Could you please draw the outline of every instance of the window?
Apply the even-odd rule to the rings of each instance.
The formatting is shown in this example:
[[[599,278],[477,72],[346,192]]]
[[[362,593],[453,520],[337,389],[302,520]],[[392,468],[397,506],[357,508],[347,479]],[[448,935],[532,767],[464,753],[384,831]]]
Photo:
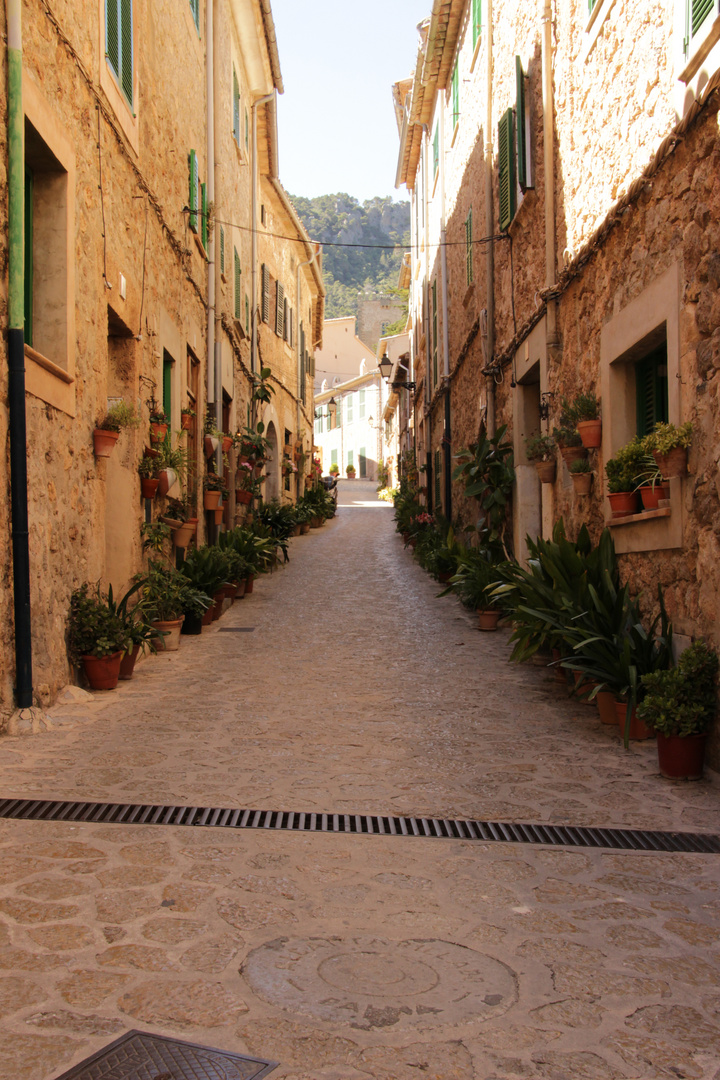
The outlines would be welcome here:
[[[515,59],[516,69],[516,108],[518,183],[523,190],[533,187],[530,147],[530,122],[529,111],[527,107],[526,86],[527,78],[523,70],[521,58],[517,55]]]
[[[234,248],[234,315],[236,319],[240,319],[242,314],[241,287],[241,264],[239,255],[236,248]]]
[[[433,140],[433,175],[436,176],[439,166],[439,128],[436,124]]]
[[[365,389],[361,389],[358,393],[359,401],[359,407],[358,409],[359,419],[365,419],[366,411],[366,393]]]
[[[343,422],[343,400],[341,397],[337,404],[336,415],[336,428],[342,428]]]
[[[105,30],[106,34],[105,51],[107,63],[113,73],[122,92],[131,108],[133,104],[133,21],[132,0],[106,0],[105,13]]]
[[[432,351],[433,373],[433,385],[436,385],[438,380],[438,329],[437,306],[437,278],[432,282]]]
[[[204,182],[200,185],[201,219],[201,239],[203,247],[207,253],[209,241],[208,215],[207,186]]]
[[[664,343],[634,364],[635,376],[637,435],[642,437],[652,431],[657,422],[668,422],[667,344]]]
[[[466,283],[469,287],[473,282],[473,250],[472,227],[472,207],[468,213],[465,223],[466,264]]]
[[[354,395],[351,393],[346,396],[346,419],[348,423],[353,423],[353,399]]]
[[[292,308],[288,306],[288,316],[286,320],[287,338],[288,345],[292,348],[294,344],[294,313]]]
[[[362,446],[359,450],[359,474],[360,478],[365,478],[367,473],[366,458],[366,448]]]
[[[225,280],[225,238],[224,227],[220,226],[219,232],[220,246],[220,269],[223,280]]]
[[[198,228],[198,206],[199,182],[197,156],[195,150],[191,150],[189,156],[189,217],[188,222],[190,229],[197,234]]]
[[[237,74],[233,66],[233,90],[232,94],[233,114],[233,137],[239,147],[241,140],[240,119],[240,92]]]
[[[459,122],[460,113],[459,92],[459,66],[457,60],[453,69],[451,86],[452,98],[452,113],[453,111],[452,126],[453,130]]]
[[[354,467],[354,450],[348,450],[347,455],[347,467]]]
[[[275,323],[275,331],[278,337],[284,338],[285,334],[284,325],[285,306],[284,289],[278,280],[276,283],[276,300]]]
[[[199,0],[190,0],[190,6],[193,18],[196,28],[199,33]]]
[[[262,264],[261,269],[261,318],[264,323],[269,323],[270,285],[270,277],[269,270],[266,264]]]
[[[315,416],[314,431],[316,435],[322,434],[322,411],[318,408],[315,412]]]
[[[685,0],[685,20],[683,42],[683,59],[687,66],[681,77],[686,82],[695,74],[712,47],[720,38],[720,0]]]
[[[339,450],[335,449],[331,451],[331,465],[338,465],[338,451]]]
[[[516,206],[516,180],[515,169],[513,109],[509,108],[500,119],[498,127],[499,139],[499,220],[501,231],[508,228],[515,214]]]
[[[173,370],[175,361],[168,351],[164,349],[163,354],[163,372],[162,395],[163,410],[168,418],[172,418],[172,386]]]
[[[473,50],[480,39],[481,29],[481,0],[472,0],[472,34]]]

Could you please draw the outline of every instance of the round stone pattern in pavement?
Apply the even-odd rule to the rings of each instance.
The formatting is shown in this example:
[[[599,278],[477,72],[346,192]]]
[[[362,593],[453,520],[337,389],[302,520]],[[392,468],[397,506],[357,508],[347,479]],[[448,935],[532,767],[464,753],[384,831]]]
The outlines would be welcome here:
[[[517,977],[509,967],[483,953],[445,941],[424,939],[395,941],[372,937],[297,939],[279,938],[251,951],[241,971],[254,993],[267,1002],[291,1012],[362,1030],[393,1027],[457,1025],[497,1018],[513,1006],[517,999]]]

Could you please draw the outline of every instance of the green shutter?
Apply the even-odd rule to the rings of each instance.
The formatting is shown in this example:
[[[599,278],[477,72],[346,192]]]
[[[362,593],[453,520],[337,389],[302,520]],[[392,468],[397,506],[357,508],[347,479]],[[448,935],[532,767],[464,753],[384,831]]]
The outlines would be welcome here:
[[[440,450],[436,450],[434,454],[434,505],[433,509],[436,514],[442,510],[441,499],[441,479]]]
[[[118,0],[106,0],[105,12],[106,46],[106,57],[109,65],[118,79],[120,78],[120,28]]]
[[[499,134],[499,214],[501,231],[507,229],[514,217],[516,205],[516,189],[513,120],[513,111],[510,107],[500,119],[498,128]]]
[[[481,31],[481,0],[472,0],[472,31],[473,49],[474,49],[480,37]]]
[[[361,479],[366,477],[367,473],[366,462],[366,448],[362,446],[359,450],[359,475]]]
[[[199,33],[199,0],[190,0],[191,10],[196,27]]]
[[[269,303],[270,281],[270,276],[268,268],[266,264],[262,264],[261,269],[261,318],[264,323],[269,323]]]
[[[343,400],[341,397],[337,404],[336,415],[336,428],[341,428],[343,425]]]
[[[365,389],[359,389],[359,419],[364,419],[366,414],[366,393]]]
[[[198,173],[197,156],[195,151],[191,149],[189,157],[189,226],[192,231],[197,233],[198,227]]]
[[[353,450],[347,450],[347,468],[354,466],[354,454]]]
[[[335,449],[331,451],[331,465],[337,465],[338,452],[337,449]]]
[[[518,181],[522,189],[527,187],[527,174],[526,161],[527,157],[526,134],[525,77],[520,56],[515,56],[516,76],[516,108],[517,142]]]
[[[452,75],[452,96],[453,122],[453,129],[459,121],[460,112],[459,95],[459,74],[458,61],[456,61]]]
[[[169,420],[172,414],[172,373],[173,361],[169,354],[165,351],[163,359],[163,410]]]
[[[26,166],[25,171],[24,213],[24,343],[31,347],[33,343],[33,194],[33,172]]]
[[[233,67],[233,136],[239,147],[241,138],[240,131],[240,95],[237,75]]]
[[[714,9],[715,5],[715,0],[690,0],[690,30],[693,37],[697,34],[702,25]]]
[[[240,319],[242,310],[241,303],[241,264],[239,254],[234,247],[234,315],[236,319]]]
[[[132,16],[132,0],[120,0],[121,71],[120,76],[120,82],[122,90],[129,103],[133,104],[133,39]]]
[[[438,341],[437,297],[437,278],[432,282],[432,346],[433,368],[433,385],[437,385],[438,371],[437,363]]]
[[[667,348],[664,344],[635,365],[636,401],[637,433],[641,438],[652,431],[657,422],[668,422]]]
[[[225,238],[224,227],[220,225],[220,267],[221,273],[224,277],[225,271]]]
[[[208,221],[207,186],[205,182],[200,185],[201,195],[201,238],[204,249],[207,253],[208,247],[208,236],[209,238]]]
[[[436,126],[433,141],[433,176],[437,173],[439,165],[439,129],[437,125]]]
[[[473,281],[473,251],[472,228],[472,209],[470,209],[467,216],[465,224],[466,256],[466,285],[471,285]]]

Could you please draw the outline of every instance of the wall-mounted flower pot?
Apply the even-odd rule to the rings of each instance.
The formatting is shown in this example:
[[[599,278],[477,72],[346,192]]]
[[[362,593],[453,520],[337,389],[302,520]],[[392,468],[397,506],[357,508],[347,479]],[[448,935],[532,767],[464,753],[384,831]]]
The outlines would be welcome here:
[[[477,609],[478,621],[478,628],[482,631],[496,631],[498,627],[498,623],[500,616],[500,612],[492,609]]]
[[[94,453],[96,458],[109,457],[113,450],[119,437],[119,432],[96,428],[93,433],[94,445]]]
[[[205,435],[204,440],[204,453],[207,458],[211,457],[216,452],[219,445],[219,439],[210,435]]]
[[[707,734],[704,733],[685,737],[664,735],[658,732],[657,737],[659,767],[661,775],[669,779],[697,780],[702,778],[704,765],[704,759]]]
[[[240,489],[236,491],[236,502],[243,505],[247,505],[251,503],[252,499],[252,492]]]
[[[221,497],[221,492],[219,491],[208,490],[204,492],[204,510],[209,511],[217,509],[219,505]]]
[[[228,436],[224,436],[222,440],[222,452],[225,453],[229,452],[233,445],[233,441],[232,437]]]
[[[637,715],[636,709],[632,708],[629,733],[629,739],[635,741],[647,740],[653,738],[655,734]],[[621,737],[624,737],[626,725],[626,715],[627,705],[626,701],[616,700],[614,704],[618,726]]]
[[[608,499],[610,503],[612,516],[618,518],[632,515],[636,513],[638,509],[638,502],[637,493],[633,491],[631,492],[608,493]]]
[[[585,496],[589,495],[591,490],[593,477],[593,473],[571,473],[571,477],[576,494],[580,496]]]
[[[149,478],[141,477],[141,494],[143,499],[154,499],[160,483],[159,478]]]
[[[150,422],[150,428],[151,442],[158,443],[163,441],[168,429],[168,423],[160,423]]]
[[[591,420],[579,421],[576,426],[577,431],[581,439],[584,448],[591,449],[596,449],[600,447],[602,442],[602,421],[599,419]]]
[[[119,651],[109,656],[103,657],[88,655],[81,658],[88,681],[92,690],[105,690],[114,689],[118,682],[123,652]]]
[[[180,548],[186,548],[196,533],[197,524],[194,522],[186,522],[173,532],[172,541],[174,546]]]
[[[655,451],[653,452],[653,456],[659,469],[664,479],[685,475],[687,467],[687,449],[679,447],[672,450],[667,455],[662,455]]]
[[[158,652],[165,651],[175,651],[179,650],[181,628],[184,620],[184,616],[180,616],[177,620],[155,621],[151,624],[154,629],[163,632],[162,636],[154,639]]]
[[[561,447],[560,452],[568,468],[575,460],[587,458],[587,450],[582,446],[572,446],[568,447]]]
[[[121,660],[119,671],[119,679],[122,681],[130,680],[133,676],[134,668],[141,646],[137,643],[129,653],[123,653]]]
[[[215,524],[218,525],[222,524],[223,520],[224,511],[224,507],[222,504],[214,510],[214,516]]]
[[[639,489],[644,510],[653,510],[658,509],[659,500],[669,499],[669,487],[665,485],[656,483],[654,486],[650,484],[644,485]]]
[[[549,460],[534,461],[535,468],[541,483],[544,484],[550,484],[554,483],[556,476],[556,462],[554,458]]]
[[[254,469],[255,477],[259,478],[263,472],[264,466],[264,460],[260,460],[255,462]]]
[[[166,495],[169,490],[175,483],[177,479],[177,473],[172,468],[166,468],[168,469],[161,470],[158,475],[159,483],[157,494],[161,497]]]
[[[192,415],[183,413],[181,416],[181,430],[190,430],[192,429],[194,417]]]

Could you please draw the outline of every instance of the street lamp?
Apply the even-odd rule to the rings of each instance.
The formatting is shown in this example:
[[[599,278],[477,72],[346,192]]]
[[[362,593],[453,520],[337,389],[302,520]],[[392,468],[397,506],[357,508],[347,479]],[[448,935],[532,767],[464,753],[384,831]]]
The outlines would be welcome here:
[[[384,355],[378,363],[378,367],[382,377],[387,381],[389,379],[393,366],[392,362],[385,351]],[[415,391],[416,387],[415,381],[410,381],[394,380],[391,384],[392,389],[398,389],[403,388],[411,391]],[[407,371],[406,365],[398,365]]]
[[[333,395],[328,402],[328,413],[332,428],[336,426],[337,412],[337,403]]]

